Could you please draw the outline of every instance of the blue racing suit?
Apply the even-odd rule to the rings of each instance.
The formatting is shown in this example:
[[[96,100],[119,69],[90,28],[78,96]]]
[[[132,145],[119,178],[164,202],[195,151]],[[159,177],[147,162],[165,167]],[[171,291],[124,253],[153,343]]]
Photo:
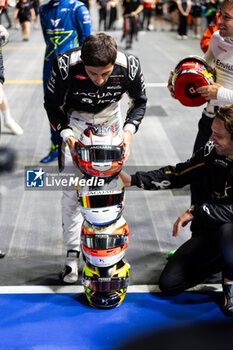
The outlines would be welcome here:
[[[81,46],[86,37],[91,34],[91,21],[89,11],[83,3],[77,0],[50,0],[49,2],[40,6],[40,20],[46,46],[43,71],[43,83],[44,93],[46,92],[48,79],[50,75],[50,72],[56,55],[74,47]],[[54,145],[58,144],[57,134],[51,127],[51,139]]]

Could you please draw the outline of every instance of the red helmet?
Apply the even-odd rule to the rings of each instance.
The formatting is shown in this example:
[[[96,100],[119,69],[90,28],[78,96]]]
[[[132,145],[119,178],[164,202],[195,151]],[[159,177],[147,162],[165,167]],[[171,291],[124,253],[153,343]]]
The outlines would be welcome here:
[[[214,73],[212,68],[208,64],[206,60],[201,57],[197,56],[188,56],[180,61],[175,68],[174,73],[172,79],[173,88],[176,98],[185,106],[189,106],[193,107],[202,105],[202,104],[206,103],[206,99],[199,94],[196,90],[196,88],[206,85],[210,85],[214,80]]]
[[[77,158],[77,162],[80,169],[83,174],[88,177],[94,176],[107,179],[109,180],[120,172],[123,162],[124,152],[123,139],[121,135],[115,131],[114,126],[102,125],[95,125],[91,126],[84,130],[75,146],[76,150]]]

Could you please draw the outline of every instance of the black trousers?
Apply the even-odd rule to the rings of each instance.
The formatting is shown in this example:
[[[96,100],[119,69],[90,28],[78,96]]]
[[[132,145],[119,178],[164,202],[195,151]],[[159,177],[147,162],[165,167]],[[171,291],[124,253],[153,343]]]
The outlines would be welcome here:
[[[183,16],[179,10],[179,19],[178,34],[181,36],[187,35],[187,16]],[[186,11],[187,5],[186,3],[182,3],[183,10]]]
[[[207,178],[203,178],[199,180],[197,180],[192,182],[190,187],[191,193],[191,204],[198,204],[200,205],[204,203],[209,201],[211,193],[211,191],[209,182]],[[194,153],[206,144],[210,137],[212,132],[211,128],[214,118],[207,117],[203,111],[198,127],[198,133],[195,142],[193,150]]]
[[[109,22],[108,29],[115,29],[114,26],[115,22],[117,18],[117,8],[115,7],[111,7],[110,11]]]
[[[0,15],[0,24],[2,24],[2,15],[4,14],[6,18],[8,23],[8,27],[7,29],[11,27],[12,23],[11,24],[11,19],[8,13],[8,9],[6,8],[7,9],[2,9],[2,11]]]
[[[205,230],[193,233],[192,237],[181,246],[179,248],[169,260],[161,274],[159,281],[159,286],[162,292],[167,295],[175,295],[185,290],[203,282],[214,273],[222,271],[223,276],[233,281],[233,223],[227,223],[222,225],[217,229],[209,230]]]
[[[99,9],[99,30],[101,30],[101,24],[103,21],[104,25],[104,30],[107,30],[107,11],[106,7],[103,7]]]
[[[201,119],[199,121],[198,128],[198,132],[194,145],[193,151],[195,152],[205,145],[206,143],[209,139],[212,133],[211,127],[214,119],[214,115],[213,113],[213,118],[206,116],[205,111],[203,111]]]
[[[138,30],[138,19],[135,17],[126,16],[125,18],[124,16],[124,21],[123,34],[122,38],[125,39],[126,39],[126,43],[127,45],[131,45],[133,42],[133,38],[137,36]]]

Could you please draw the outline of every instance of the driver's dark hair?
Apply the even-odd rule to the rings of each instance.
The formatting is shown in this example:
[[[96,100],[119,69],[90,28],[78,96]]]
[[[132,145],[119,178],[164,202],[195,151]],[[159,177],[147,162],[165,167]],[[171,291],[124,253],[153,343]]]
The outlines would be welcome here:
[[[100,67],[106,66],[109,64],[114,64],[116,60],[117,54],[117,44],[114,38],[107,34],[103,33],[99,33],[95,35],[89,35],[85,40],[82,46],[81,51],[81,58],[85,66],[89,66]]]
[[[216,118],[222,120],[226,129],[229,133],[231,137],[231,140],[233,140],[233,105],[224,105],[219,108],[216,113]]]

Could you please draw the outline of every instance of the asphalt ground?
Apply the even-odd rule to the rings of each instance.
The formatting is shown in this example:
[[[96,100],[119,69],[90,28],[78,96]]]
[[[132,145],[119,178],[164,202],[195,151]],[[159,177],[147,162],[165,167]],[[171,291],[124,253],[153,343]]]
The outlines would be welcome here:
[[[29,191],[25,188],[26,174],[25,168],[36,169],[44,168],[39,161],[50,149],[49,124],[43,105],[42,70],[45,47],[41,30],[32,28],[29,42],[23,42],[20,30],[11,27],[9,43],[3,48],[6,81],[4,87],[12,115],[24,130],[23,136],[15,136],[3,127],[1,138],[1,146],[10,147],[16,155],[15,167],[13,172],[1,175],[1,186],[2,190],[0,219],[1,225],[0,248],[6,252],[5,258],[0,260],[0,286],[39,285],[60,285],[58,274],[63,267],[65,252],[62,240],[61,213],[60,204],[61,190]],[[167,21],[165,31],[140,31],[131,51],[140,58],[145,79],[148,98],[148,105],[146,115],[138,133],[133,136],[131,155],[125,170],[144,169],[172,164],[185,160],[191,156],[199,118],[203,107],[191,108],[182,106],[179,102],[171,98],[166,86],[169,73],[181,59],[191,54],[201,55],[199,41],[191,37],[192,30],[188,31],[190,35],[187,40],[176,40],[176,33],[169,31],[170,25]],[[190,236],[189,227],[184,228],[177,238],[172,237],[172,226],[178,216],[188,208],[190,202],[189,189],[149,192],[138,190],[127,190],[124,215],[130,230],[130,242],[125,256],[131,267],[131,285],[155,285],[167,258],[168,252],[175,249]],[[125,43],[121,41],[121,28],[108,33],[114,36],[120,48],[124,48]],[[97,30],[97,12],[92,9],[93,33]],[[125,97],[122,101],[122,112],[123,118],[129,102]],[[80,274],[83,266],[83,261],[80,262]],[[51,165],[57,170],[56,161]]]

